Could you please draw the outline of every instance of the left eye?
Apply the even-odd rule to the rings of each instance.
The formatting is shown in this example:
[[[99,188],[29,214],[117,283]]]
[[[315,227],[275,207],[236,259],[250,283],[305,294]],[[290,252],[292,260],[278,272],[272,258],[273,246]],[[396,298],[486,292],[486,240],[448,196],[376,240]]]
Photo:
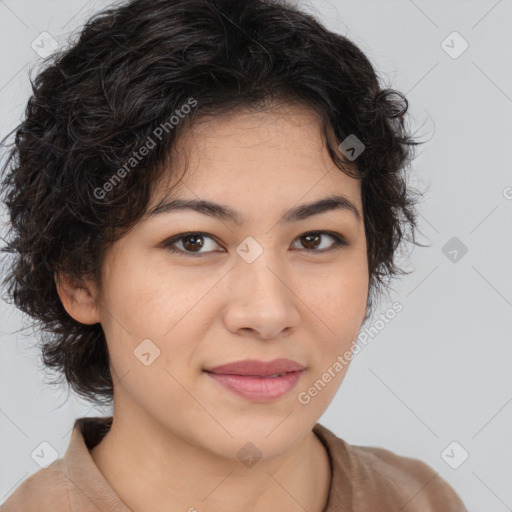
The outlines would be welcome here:
[[[217,244],[212,236],[202,232],[190,232],[175,236],[165,241],[162,245],[171,252],[185,254],[193,256],[207,254],[215,251],[200,251],[209,245],[203,241],[209,239],[213,248]],[[298,242],[302,243],[306,251],[311,252],[324,252],[348,245],[346,239],[338,233],[325,231],[307,232],[296,239]],[[322,247],[321,239],[326,236],[334,240],[330,245]]]
[[[341,235],[337,233],[322,231],[312,232],[306,233],[300,236],[297,240],[301,241],[304,244],[306,244],[306,249],[310,249],[313,245],[313,249],[317,249],[321,244],[318,243],[322,236],[328,236],[335,241],[326,247],[324,246],[321,250],[313,251],[314,252],[325,252],[325,251],[348,245],[346,239]]]

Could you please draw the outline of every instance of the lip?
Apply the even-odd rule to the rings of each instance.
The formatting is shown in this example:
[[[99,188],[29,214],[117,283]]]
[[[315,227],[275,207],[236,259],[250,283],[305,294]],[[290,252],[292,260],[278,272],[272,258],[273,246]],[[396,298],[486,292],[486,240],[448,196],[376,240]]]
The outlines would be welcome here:
[[[280,358],[267,362],[251,359],[243,360],[221,365],[210,369],[206,369],[206,371],[217,374],[252,376],[260,376],[265,377],[281,373],[286,373],[300,371],[305,369],[305,367],[299,363],[289,359]]]
[[[208,370],[204,370],[208,376],[235,394],[250,400],[264,402],[274,400],[287,394],[296,386],[303,372],[305,367],[297,362],[287,359],[277,359],[269,362],[254,360],[245,360],[218,366]],[[284,374],[280,376],[272,376],[277,374]]]

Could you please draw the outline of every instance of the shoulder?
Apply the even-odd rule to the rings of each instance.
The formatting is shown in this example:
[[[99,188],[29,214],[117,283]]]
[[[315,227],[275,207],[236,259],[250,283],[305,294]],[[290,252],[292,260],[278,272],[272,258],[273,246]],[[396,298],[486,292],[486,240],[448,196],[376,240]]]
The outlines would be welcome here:
[[[46,468],[40,470],[30,476],[22,482],[0,507],[0,512],[27,512],[31,511],[46,512],[67,512],[70,510],[69,493],[69,486],[72,485],[66,474],[64,466],[59,459]]]
[[[462,501],[451,486],[431,467],[418,459],[402,456],[385,449],[377,447],[352,445],[339,437],[322,425],[316,424],[314,431],[321,439],[329,452],[333,469],[332,493],[334,502],[346,503],[344,495],[349,495],[353,511],[368,510],[399,510],[403,512],[468,512]]]
[[[468,512],[460,498],[449,484],[430,466],[418,459],[399,455],[383,448],[351,445],[345,443],[355,475],[353,486],[354,502],[369,506],[373,505],[372,496],[379,496],[378,500],[375,505],[389,502],[390,506],[399,505],[404,512]]]

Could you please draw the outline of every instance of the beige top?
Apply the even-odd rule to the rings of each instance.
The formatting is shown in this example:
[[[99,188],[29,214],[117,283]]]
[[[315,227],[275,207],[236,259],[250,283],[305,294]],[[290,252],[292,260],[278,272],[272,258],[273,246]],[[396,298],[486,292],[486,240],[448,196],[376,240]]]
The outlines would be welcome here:
[[[331,463],[332,477],[327,506],[323,512],[467,512],[466,508],[454,491],[430,466],[416,459],[403,457],[381,448],[350,445],[317,422],[313,431],[325,446]],[[89,453],[110,429],[112,416],[106,417],[78,418],[75,422],[70,442],[64,457],[55,461],[47,467],[36,472],[21,483],[0,508],[2,512],[131,512],[102,475]]]

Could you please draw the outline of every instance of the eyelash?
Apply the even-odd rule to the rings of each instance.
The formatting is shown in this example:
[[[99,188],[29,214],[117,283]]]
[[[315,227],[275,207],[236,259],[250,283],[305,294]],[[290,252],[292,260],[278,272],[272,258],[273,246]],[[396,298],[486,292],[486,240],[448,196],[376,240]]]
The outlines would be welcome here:
[[[209,238],[215,241],[215,238],[207,233],[203,232],[188,232],[177,235],[166,240],[162,244],[169,252],[181,254],[194,257],[201,257],[215,251],[203,252],[204,253],[196,252],[186,251],[173,247],[175,243],[194,236],[195,237]],[[339,233],[328,231],[311,231],[300,235],[297,239],[310,235],[327,235],[333,238],[334,242],[329,248],[320,250],[310,249],[304,249],[305,251],[313,253],[323,253],[338,249],[344,246],[348,246],[349,245],[346,239]]]

